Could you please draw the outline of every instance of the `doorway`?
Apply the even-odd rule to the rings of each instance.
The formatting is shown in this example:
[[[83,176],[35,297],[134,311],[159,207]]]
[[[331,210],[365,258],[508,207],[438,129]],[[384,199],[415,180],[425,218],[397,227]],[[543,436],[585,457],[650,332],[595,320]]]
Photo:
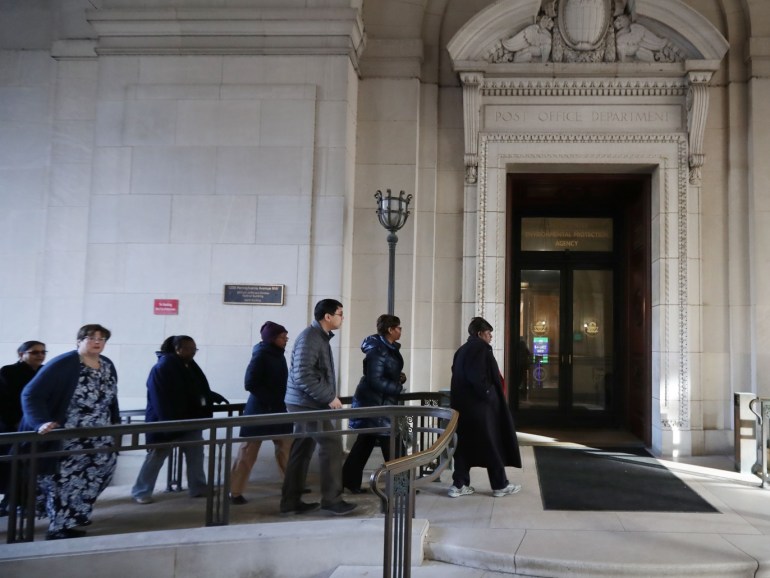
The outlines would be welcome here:
[[[507,314],[510,321],[507,343],[507,375],[517,376],[509,390],[509,403],[519,424],[547,427],[561,426],[624,427],[647,443],[650,437],[650,417],[649,204],[650,178],[646,175],[544,174],[509,174],[508,255]]]

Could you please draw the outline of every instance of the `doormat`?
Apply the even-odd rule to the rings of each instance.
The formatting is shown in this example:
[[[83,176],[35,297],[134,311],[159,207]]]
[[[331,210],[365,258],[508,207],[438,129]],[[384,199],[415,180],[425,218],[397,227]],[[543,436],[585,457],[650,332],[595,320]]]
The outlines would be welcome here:
[[[715,513],[716,509],[665,467],[656,463],[634,461],[635,457],[653,457],[641,448],[574,448],[547,446],[535,446],[534,451],[543,504],[545,510]]]

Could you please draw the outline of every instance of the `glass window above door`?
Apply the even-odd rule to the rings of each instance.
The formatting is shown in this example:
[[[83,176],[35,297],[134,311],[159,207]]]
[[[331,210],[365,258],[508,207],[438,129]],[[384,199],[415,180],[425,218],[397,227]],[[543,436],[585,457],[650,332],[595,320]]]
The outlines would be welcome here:
[[[522,219],[521,234],[521,251],[577,251],[610,252],[613,248],[613,220],[609,218],[534,218],[526,217]]]

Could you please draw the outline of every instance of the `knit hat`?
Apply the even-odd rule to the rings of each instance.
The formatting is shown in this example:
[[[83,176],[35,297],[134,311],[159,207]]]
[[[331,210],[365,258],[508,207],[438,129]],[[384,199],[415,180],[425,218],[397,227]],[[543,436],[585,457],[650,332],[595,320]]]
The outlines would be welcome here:
[[[267,342],[271,342],[277,337],[283,333],[288,333],[287,329],[281,325],[270,321],[266,321],[263,325],[260,330],[261,337],[263,341]]]

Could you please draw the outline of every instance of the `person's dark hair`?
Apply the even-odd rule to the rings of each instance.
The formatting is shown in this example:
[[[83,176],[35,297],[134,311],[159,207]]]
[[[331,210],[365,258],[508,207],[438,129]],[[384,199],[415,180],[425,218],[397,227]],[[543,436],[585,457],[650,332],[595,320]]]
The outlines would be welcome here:
[[[324,318],[326,314],[333,315],[335,314],[338,308],[343,307],[342,303],[334,299],[323,299],[316,303],[314,310],[314,318],[316,321],[320,321]]]
[[[393,315],[387,314],[383,314],[378,317],[376,324],[378,334],[384,336],[388,335],[388,329],[399,326],[401,322],[400,321],[399,317]]]
[[[468,332],[470,336],[478,336],[479,333],[485,331],[493,331],[493,327],[486,320],[481,317],[473,317],[468,327]]]
[[[111,336],[111,331],[99,324],[87,324],[80,328],[77,334],[77,341],[83,341],[86,337],[93,336],[96,332],[101,333],[105,340],[109,340]]]
[[[33,340],[23,342],[17,349],[18,356],[21,356],[28,351],[33,347],[39,345],[43,346],[45,349],[45,344],[42,342]]]
[[[177,349],[185,342],[194,342],[194,339],[192,337],[185,335],[172,335],[164,340],[160,347],[160,352],[164,354],[176,354]]]

